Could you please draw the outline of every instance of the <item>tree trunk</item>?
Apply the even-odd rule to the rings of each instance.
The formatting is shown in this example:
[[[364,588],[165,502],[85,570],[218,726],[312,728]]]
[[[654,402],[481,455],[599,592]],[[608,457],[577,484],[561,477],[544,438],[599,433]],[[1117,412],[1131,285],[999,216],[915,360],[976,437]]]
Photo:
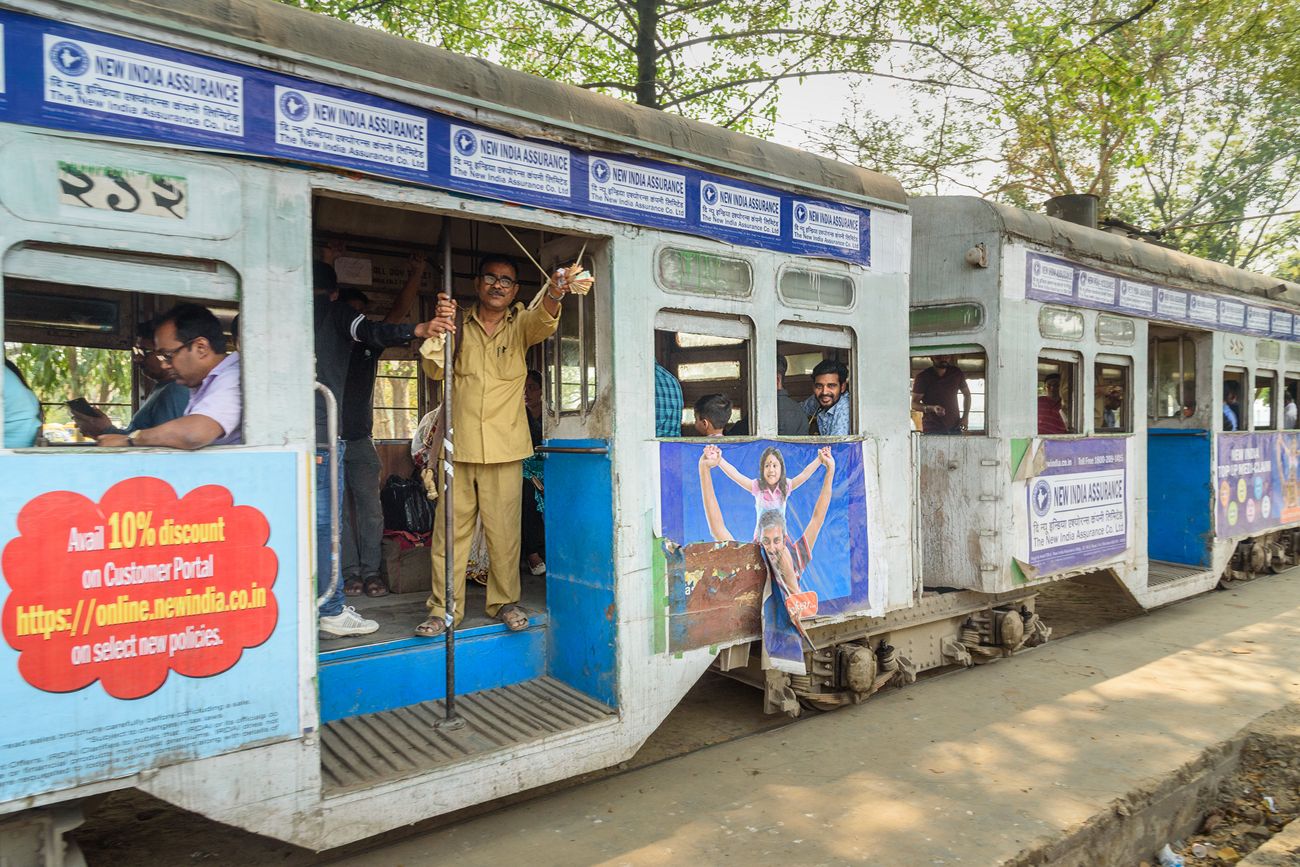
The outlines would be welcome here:
[[[657,82],[657,61],[656,38],[659,17],[658,0],[635,0],[637,15],[636,49],[637,69],[636,96],[638,105],[659,109],[660,105]]]

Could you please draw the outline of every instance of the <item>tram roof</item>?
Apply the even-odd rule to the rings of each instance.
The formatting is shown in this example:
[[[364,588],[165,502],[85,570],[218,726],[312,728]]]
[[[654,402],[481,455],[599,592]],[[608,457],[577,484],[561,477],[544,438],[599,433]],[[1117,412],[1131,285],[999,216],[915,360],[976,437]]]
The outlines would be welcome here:
[[[938,196],[912,199],[915,232],[926,233],[927,217],[942,231],[961,231],[967,226],[986,231],[994,231],[1046,246],[1064,255],[1080,257],[1208,288],[1226,290],[1300,306],[1300,284],[1219,263],[1150,243],[1033,212],[968,196]]]
[[[463,117],[521,134],[559,140],[590,149],[609,149],[608,141],[621,143],[620,150],[682,162],[692,162],[737,176],[792,182],[801,187],[849,200],[907,208],[908,199],[900,183],[889,176],[666,112],[649,109],[588,90],[515,71],[495,64],[268,0],[188,0],[179,4],[165,0],[65,0],[64,5],[147,20],[180,32],[229,43],[249,42],[302,66],[287,71],[303,75],[303,66],[332,66],[350,76],[361,73],[451,98],[453,115],[461,104]]]

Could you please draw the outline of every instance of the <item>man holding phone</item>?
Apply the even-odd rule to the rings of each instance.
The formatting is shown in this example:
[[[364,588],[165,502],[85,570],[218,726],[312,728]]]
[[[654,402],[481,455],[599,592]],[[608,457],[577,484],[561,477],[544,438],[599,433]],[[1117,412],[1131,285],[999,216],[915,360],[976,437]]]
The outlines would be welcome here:
[[[115,427],[108,416],[81,398],[73,398],[67,405],[80,432],[91,438],[107,434],[129,435],[138,431],[154,427],[182,416],[191,396],[191,390],[177,381],[175,371],[165,367],[157,355],[154,337],[155,326],[151,319],[137,324],[137,338],[132,350],[132,360],[143,376],[156,384],[124,430]]]

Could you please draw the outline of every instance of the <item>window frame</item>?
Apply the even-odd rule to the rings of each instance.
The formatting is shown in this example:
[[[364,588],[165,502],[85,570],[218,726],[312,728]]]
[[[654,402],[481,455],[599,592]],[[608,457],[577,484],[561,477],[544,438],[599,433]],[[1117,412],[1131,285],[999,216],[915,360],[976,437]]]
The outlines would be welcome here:
[[[775,286],[778,299],[787,306],[802,309],[846,313],[856,310],[861,295],[859,282],[847,266],[838,271],[829,263],[818,263],[817,268],[803,261],[796,263],[784,263],[777,269]],[[847,280],[852,297],[849,305],[837,305],[815,302],[791,297],[783,290],[782,285],[785,276],[794,271],[803,271],[811,274]]]
[[[748,436],[757,436],[754,432],[758,426],[755,381],[755,356],[758,330],[755,322],[747,316],[707,311],[687,311],[670,307],[663,307],[656,311],[652,324],[652,334],[662,332],[673,335],[688,333],[742,340],[741,345],[693,348],[697,351],[729,353],[742,349],[739,383],[744,395],[745,409],[741,416],[749,428]],[[685,429],[687,414],[693,411],[694,402],[687,398],[687,392],[693,390],[694,381],[684,383],[678,375],[677,363],[665,363],[671,359],[660,359],[656,353],[655,361],[664,365],[683,387],[683,429]],[[708,383],[715,380],[701,380]]]
[[[911,361],[919,357],[929,358],[941,354],[963,356],[980,355],[984,361],[983,392],[971,389],[971,399],[972,405],[968,413],[968,418],[977,414],[983,416],[983,427],[977,430],[967,429],[963,436],[990,436],[993,403],[990,397],[992,393],[992,373],[989,362],[989,351],[981,344],[963,344],[958,346],[910,346],[908,351],[909,377],[908,399],[910,404],[915,375],[911,373]],[[977,397],[981,398],[982,409],[975,409],[974,404]],[[925,435],[918,425],[912,432],[920,435]],[[967,383],[969,388],[970,382],[968,378]]]
[[[1114,355],[1099,352],[1093,358],[1093,370],[1092,391],[1095,410],[1100,410],[1104,421],[1104,398],[1099,389],[1098,367],[1107,366],[1118,367],[1124,370],[1124,382],[1122,386],[1125,397],[1121,407],[1122,417],[1120,427],[1114,430],[1106,429],[1097,424],[1097,412],[1092,413],[1092,434],[1106,436],[1125,436],[1135,434],[1134,392],[1133,388],[1134,368],[1134,360],[1132,356]]]
[[[1044,346],[1037,351],[1035,363],[1034,394],[1034,437],[1063,437],[1080,436],[1084,428],[1082,421],[1084,396],[1082,386],[1083,373],[1085,360],[1082,353],[1072,350],[1056,349]],[[1069,415],[1064,416],[1068,431],[1062,434],[1038,434],[1037,409],[1039,380],[1037,368],[1044,360],[1062,365],[1070,365],[1072,372],[1070,387],[1071,398]]]

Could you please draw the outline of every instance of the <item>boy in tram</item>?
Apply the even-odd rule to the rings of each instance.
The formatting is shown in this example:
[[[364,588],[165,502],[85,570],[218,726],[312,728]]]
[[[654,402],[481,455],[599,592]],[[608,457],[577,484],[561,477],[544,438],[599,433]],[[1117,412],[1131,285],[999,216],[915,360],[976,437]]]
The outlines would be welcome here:
[[[721,394],[707,394],[697,400],[694,406],[694,426],[700,436],[709,437],[721,437],[725,435],[725,428],[730,421],[732,406],[730,399]]]

